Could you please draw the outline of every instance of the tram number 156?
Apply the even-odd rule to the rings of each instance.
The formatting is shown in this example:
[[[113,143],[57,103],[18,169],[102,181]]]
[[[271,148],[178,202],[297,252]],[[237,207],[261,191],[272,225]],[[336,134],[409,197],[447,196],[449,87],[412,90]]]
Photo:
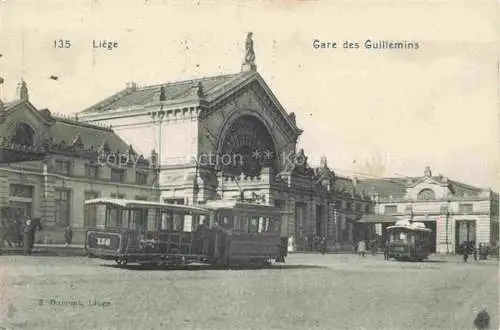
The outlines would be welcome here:
[[[111,240],[108,238],[96,238],[97,242],[97,246],[98,245],[110,246]]]

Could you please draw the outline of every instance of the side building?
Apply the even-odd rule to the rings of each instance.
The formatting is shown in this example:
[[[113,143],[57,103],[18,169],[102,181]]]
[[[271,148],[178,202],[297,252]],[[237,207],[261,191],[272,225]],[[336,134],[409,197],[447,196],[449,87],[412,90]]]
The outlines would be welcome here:
[[[43,230],[37,233],[36,242],[64,243],[64,228],[69,225],[73,228],[75,244],[83,243],[84,229],[95,225],[97,215],[84,213],[83,200],[99,197],[105,197],[147,199],[157,199],[158,195],[153,187],[157,173],[151,160],[138,154],[108,127],[86,124],[73,119],[54,116],[48,109],[37,110],[29,101],[27,86],[24,81],[19,85],[17,101],[0,104],[0,143],[3,150],[21,154],[26,150],[36,151],[37,154],[45,154],[44,160],[39,160],[0,165],[0,209],[8,221],[24,220],[28,217],[38,217],[42,219]]]
[[[492,245],[499,241],[499,195],[491,190],[476,187],[450,179],[442,175],[434,176],[428,166],[421,177],[393,178],[388,178],[373,180],[363,180],[359,182],[359,188],[371,192],[375,216],[365,223],[375,224],[377,233],[385,237],[385,228],[399,219],[422,222],[433,231],[432,243],[433,241],[432,251],[439,253],[457,253],[459,245],[465,241]]]

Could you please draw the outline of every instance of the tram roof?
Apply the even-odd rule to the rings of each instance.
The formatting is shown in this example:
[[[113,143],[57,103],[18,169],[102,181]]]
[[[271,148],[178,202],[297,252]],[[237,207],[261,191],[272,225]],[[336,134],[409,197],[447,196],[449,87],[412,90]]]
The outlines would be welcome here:
[[[432,230],[428,228],[423,228],[407,226],[397,225],[393,225],[395,226],[390,226],[386,228],[387,230],[396,229],[401,229],[411,231],[417,231],[432,232]]]
[[[137,208],[141,209],[157,208],[159,209],[164,208],[178,210],[192,211],[196,211],[202,213],[208,213],[209,211],[205,208],[197,206],[193,206],[176,204],[170,204],[157,202],[138,200],[121,199],[109,198],[99,198],[87,200],[83,203],[86,205],[98,204],[113,205],[125,208]]]
[[[213,210],[228,209],[261,209],[272,211],[278,209],[275,207],[270,205],[260,204],[253,203],[240,201],[241,200],[221,200],[209,201],[205,204],[201,206],[201,207]]]

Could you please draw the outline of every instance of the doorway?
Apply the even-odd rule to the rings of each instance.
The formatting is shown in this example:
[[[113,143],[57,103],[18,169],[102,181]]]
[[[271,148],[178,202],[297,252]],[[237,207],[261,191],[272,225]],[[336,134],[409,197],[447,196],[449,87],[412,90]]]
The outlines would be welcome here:
[[[28,217],[32,217],[32,210],[31,203],[23,202],[11,202],[9,205],[10,213],[14,220],[18,220],[24,222]]]
[[[424,223],[426,227],[432,231],[430,239],[430,253],[436,253],[436,229],[437,231],[436,221],[425,221]]]
[[[476,242],[476,220],[457,220],[455,223],[455,251],[457,254],[461,243],[466,242]]]

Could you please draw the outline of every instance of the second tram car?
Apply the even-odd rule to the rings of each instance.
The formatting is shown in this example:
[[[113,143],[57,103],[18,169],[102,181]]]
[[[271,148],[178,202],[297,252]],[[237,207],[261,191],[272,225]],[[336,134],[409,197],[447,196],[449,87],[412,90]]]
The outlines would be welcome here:
[[[243,202],[234,200],[210,202],[206,204],[197,206],[177,205],[134,200],[100,198],[85,201],[86,212],[93,212],[100,221],[98,226],[87,231],[85,248],[89,256],[116,261],[119,264],[133,263],[157,265],[196,262],[227,266],[239,265],[263,266],[272,259],[283,262],[287,249],[282,247],[283,237],[282,229],[284,219],[283,212],[271,206]]]
[[[421,222],[416,222],[410,223],[407,221],[397,221],[395,225],[387,227],[387,229],[389,236],[389,258],[393,258],[396,260],[402,260],[421,261],[429,257],[431,246],[431,237],[432,231],[424,226],[426,225]]]

